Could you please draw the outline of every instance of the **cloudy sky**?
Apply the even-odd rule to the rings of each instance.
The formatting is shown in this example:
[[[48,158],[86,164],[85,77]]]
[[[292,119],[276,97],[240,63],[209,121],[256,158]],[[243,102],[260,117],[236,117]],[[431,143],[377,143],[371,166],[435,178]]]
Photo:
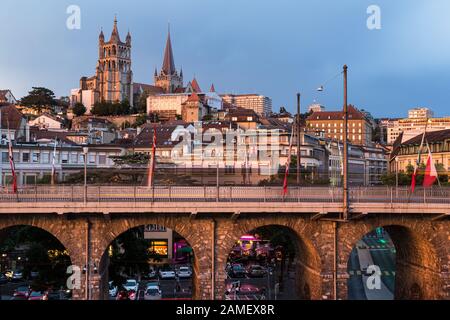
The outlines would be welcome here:
[[[429,106],[440,116],[450,115],[450,0],[309,0],[129,0],[125,1],[51,0],[3,0],[0,15],[0,88],[10,88],[18,99],[33,86],[47,86],[59,96],[69,94],[70,89],[78,87],[80,77],[94,74],[98,54],[97,43],[101,26],[108,39],[116,13],[122,40],[130,29],[133,41],[132,53],[134,78],[136,82],[152,83],[154,68],[161,66],[168,22],[170,21],[176,66],[183,68],[186,81],[196,76],[202,88],[207,89],[213,82],[218,92],[245,93],[259,93],[272,97],[275,111],[282,105],[294,111],[297,91],[302,93],[303,107],[316,100],[330,109],[342,108],[342,79],[338,76],[344,64],[349,65],[349,102],[372,112],[374,116],[406,116],[407,109],[418,106]],[[71,30],[66,27],[68,5],[78,5],[81,10],[81,30]],[[373,3],[381,8],[381,30],[368,30],[366,22],[369,16],[366,9]],[[326,83],[324,92],[320,93],[315,90],[321,83]]]

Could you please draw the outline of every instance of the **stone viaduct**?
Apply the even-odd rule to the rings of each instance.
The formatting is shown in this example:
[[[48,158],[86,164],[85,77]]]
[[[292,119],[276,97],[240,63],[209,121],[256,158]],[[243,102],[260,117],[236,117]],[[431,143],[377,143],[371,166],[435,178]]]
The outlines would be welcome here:
[[[174,230],[189,242],[194,252],[194,273],[193,298],[198,299],[224,299],[226,274],[225,269],[227,256],[238,239],[244,234],[263,226],[275,226],[283,229],[290,235],[297,251],[295,262],[297,278],[295,286],[299,296],[303,299],[347,299],[348,264],[350,253],[356,244],[364,235],[378,227],[386,228],[397,249],[395,299],[450,299],[450,206],[446,204],[435,204],[413,203],[403,204],[359,202],[352,204],[350,218],[347,222],[337,219],[335,214],[341,210],[341,203],[305,202],[210,202],[194,201],[145,202],[128,201],[68,202],[39,201],[35,202],[3,202],[0,211],[0,231],[8,227],[20,225],[31,225],[47,231],[58,239],[68,250],[72,264],[82,267],[88,263],[91,267],[87,275],[88,281],[84,281],[83,274],[80,289],[74,291],[74,299],[107,299],[108,246],[116,237],[134,227],[150,224],[157,224]],[[94,272],[92,266],[96,266],[98,271]],[[86,293],[86,283],[90,284]]]

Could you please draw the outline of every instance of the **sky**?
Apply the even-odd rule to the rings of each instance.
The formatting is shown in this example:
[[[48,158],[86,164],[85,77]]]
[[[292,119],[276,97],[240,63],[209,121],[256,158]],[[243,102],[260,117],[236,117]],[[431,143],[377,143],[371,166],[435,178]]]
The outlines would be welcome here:
[[[296,108],[296,93],[301,92],[303,112],[314,101],[332,111],[342,107],[343,92],[341,71],[344,64],[348,64],[348,101],[359,108],[370,111],[376,117],[406,117],[408,109],[420,106],[430,107],[437,116],[450,116],[450,0],[308,0],[128,0],[124,1],[82,0],[2,0],[0,15],[0,89],[10,88],[17,99],[21,98],[34,86],[44,86],[53,90],[57,96],[68,96],[71,88],[78,88],[81,76],[94,76],[98,53],[98,35],[102,27],[108,41],[116,13],[122,41],[129,29],[132,35],[132,67],[135,82],[153,83],[153,69],[161,67],[169,21],[176,67],[183,68],[185,83],[195,76],[205,92],[213,82],[218,93],[259,93],[272,98],[274,112],[284,105],[292,113]],[[69,15],[66,10],[71,4],[80,7],[80,29],[71,30],[65,25]],[[366,10],[371,4],[380,7],[381,29],[370,30],[367,26],[369,15]],[[315,89],[324,84],[323,93]]]

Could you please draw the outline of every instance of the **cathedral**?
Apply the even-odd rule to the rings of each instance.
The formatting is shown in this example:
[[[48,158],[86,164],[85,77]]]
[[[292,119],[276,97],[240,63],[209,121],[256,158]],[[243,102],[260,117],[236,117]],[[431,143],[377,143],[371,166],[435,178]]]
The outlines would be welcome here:
[[[133,96],[132,91],[133,73],[131,67],[131,36],[129,31],[124,42],[121,41],[117,25],[117,18],[115,18],[112,33],[109,41],[105,42],[103,31],[100,32],[98,46],[98,59],[95,76],[89,78],[83,77],[80,81],[80,87],[81,91],[90,91],[90,99],[92,104],[99,101],[110,102],[121,102],[125,100],[129,101],[130,105],[133,105]]]

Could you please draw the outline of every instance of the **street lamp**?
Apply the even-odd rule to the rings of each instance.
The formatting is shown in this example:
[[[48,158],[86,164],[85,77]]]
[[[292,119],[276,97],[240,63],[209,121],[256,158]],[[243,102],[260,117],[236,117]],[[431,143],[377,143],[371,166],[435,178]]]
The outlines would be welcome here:
[[[87,160],[88,152],[89,148],[86,146],[83,147],[84,163],[84,204],[88,203],[87,202]]]

